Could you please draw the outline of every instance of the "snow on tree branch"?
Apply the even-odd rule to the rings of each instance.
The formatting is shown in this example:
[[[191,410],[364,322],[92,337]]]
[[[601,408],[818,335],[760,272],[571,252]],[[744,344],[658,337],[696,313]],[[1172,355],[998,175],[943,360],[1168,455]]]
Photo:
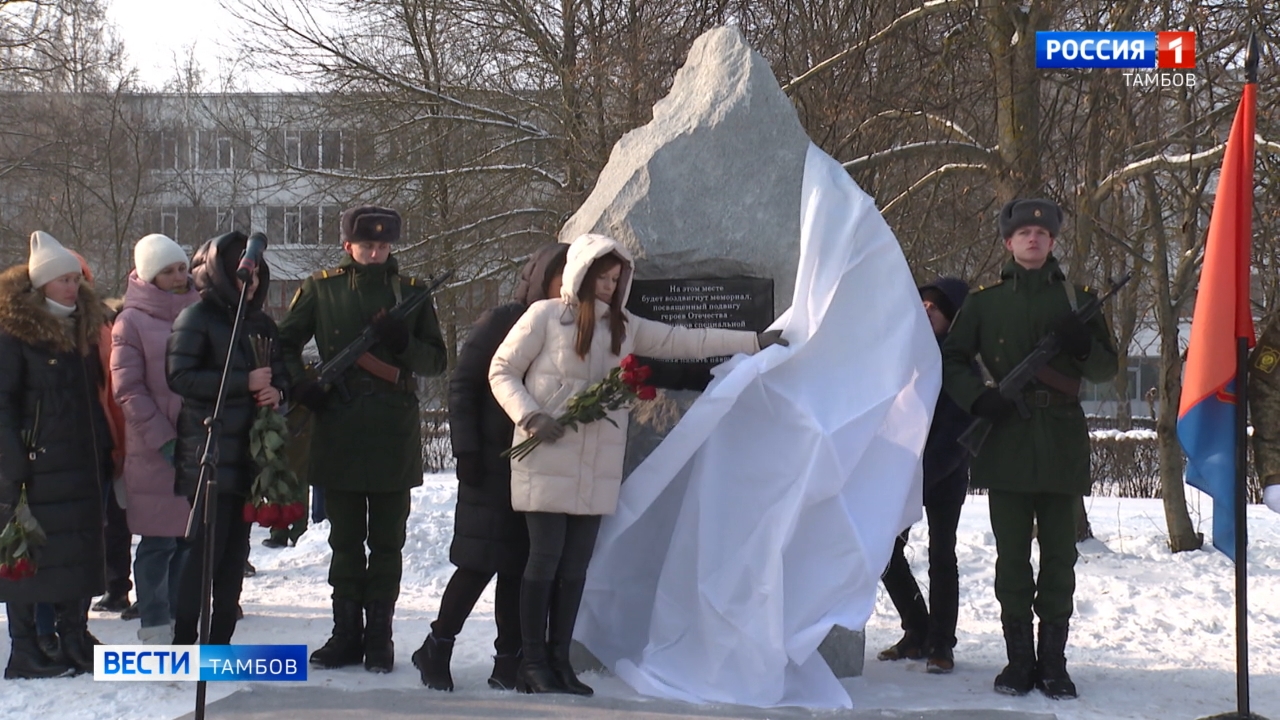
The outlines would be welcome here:
[[[902,119],[923,118],[929,124],[939,128],[962,141],[970,143],[977,144],[977,140],[960,126],[956,123],[940,116],[922,111],[910,111],[891,109],[880,112],[864,121],[854,133],[861,132],[865,127],[875,121],[885,119]]]
[[[789,94],[797,88],[852,55],[884,40],[900,28],[926,18],[968,4],[959,0],[929,0],[921,6],[905,13],[892,21],[888,25],[865,40],[850,47],[820,62],[790,81],[782,87],[783,92]]]
[[[913,157],[921,155],[944,155],[969,160],[975,163],[990,166],[996,162],[996,151],[974,143],[956,142],[948,140],[925,141],[896,146],[885,150],[874,152],[844,163],[843,167],[847,170],[852,170],[875,166],[888,161]]]
[[[969,171],[985,171],[989,169],[989,165],[977,163],[948,163],[933,170],[926,174],[888,203],[881,210],[881,214],[887,214],[901,202],[920,189],[941,178],[955,173]]]

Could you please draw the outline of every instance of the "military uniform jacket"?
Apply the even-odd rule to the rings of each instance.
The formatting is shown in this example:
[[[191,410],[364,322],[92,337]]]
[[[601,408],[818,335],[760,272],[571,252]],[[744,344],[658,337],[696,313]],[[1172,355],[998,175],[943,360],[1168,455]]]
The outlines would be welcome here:
[[[402,491],[422,484],[421,428],[416,384],[405,380],[408,372],[429,376],[443,374],[448,359],[432,301],[428,300],[408,318],[410,341],[404,352],[394,354],[378,343],[369,350],[376,357],[401,369],[402,381],[394,385],[353,366],[344,376],[350,399],[344,400],[336,389],[329,391],[326,407],[315,416],[312,430],[309,481],[314,486],[349,492],[383,492]],[[427,290],[420,280],[399,277],[395,257],[378,266],[361,266],[348,255],[336,269],[320,271],[303,282],[278,330],[291,377],[305,378],[301,356],[303,347],[314,336],[321,360],[326,362],[355,339],[378,312],[392,308],[396,302],[396,284],[403,299]]]
[[[1264,486],[1280,484],[1280,318],[1276,318],[1267,326],[1250,357],[1248,399],[1253,429],[1252,439],[1256,471]]]
[[[1012,261],[1004,267],[999,284],[973,292],[963,305],[943,346],[943,388],[962,408],[969,409],[986,387],[974,370],[973,360],[978,354],[997,382],[1015,367],[1072,307],[1063,272],[1051,254],[1045,266],[1037,270],[1028,270]],[[1034,380],[1028,389],[1050,399],[1049,405],[1030,407],[1031,417],[1024,420],[1016,411],[995,424],[971,467],[971,486],[1008,491],[1041,492],[1087,495],[1091,489],[1089,436],[1082,406]],[[1088,323],[1092,336],[1092,349],[1083,361],[1060,354],[1049,365],[1063,375],[1099,383],[1109,381],[1118,371],[1118,358],[1113,337],[1101,313]],[[1095,295],[1086,287],[1074,286],[1077,306],[1085,305]]]

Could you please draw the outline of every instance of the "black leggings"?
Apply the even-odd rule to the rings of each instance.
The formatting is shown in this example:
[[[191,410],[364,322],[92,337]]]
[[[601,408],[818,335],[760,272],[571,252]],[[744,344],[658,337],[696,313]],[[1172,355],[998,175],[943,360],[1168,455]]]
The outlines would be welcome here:
[[[212,607],[210,634],[206,644],[229,644],[236,626],[245,565],[248,555],[248,541],[251,525],[243,520],[243,507],[246,501],[242,496],[218,495],[215,511]],[[201,532],[193,541],[178,589],[178,604],[175,614],[174,645],[196,644],[200,612],[206,533]]]
[[[458,568],[450,579],[442,596],[438,618],[431,624],[432,634],[441,640],[453,640],[460,631],[479,597],[492,578],[494,574],[466,568]],[[519,576],[499,574],[495,591],[494,608],[495,622],[498,630],[494,645],[498,655],[508,655],[516,653],[521,648],[521,635],[519,619],[519,605],[521,580]]]
[[[583,580],[592,555],[601,520],[600,515],[574,515],[559,513],[529,512],[526,517],[530,541],[529,557],[524,574],[524,580],[549,582],[556,579],[573,580]]]

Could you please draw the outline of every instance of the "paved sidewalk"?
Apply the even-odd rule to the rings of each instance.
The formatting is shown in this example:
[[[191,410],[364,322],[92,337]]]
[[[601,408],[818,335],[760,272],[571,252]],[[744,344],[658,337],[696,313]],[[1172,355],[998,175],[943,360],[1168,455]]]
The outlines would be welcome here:
[[[207,706],[205,716],[211,720],[331,720],[360,718],[364,720],[429,717],[442,720],[475,720],[479,718],[534,718],[542,720],[602,720],[624,716],[636,720],[678,720],[702,718],[740,718],[746,720],[1003,720],[1056,720],[1056,715],[995,710],[894,711],[874,709],[860,710],[812,711],[796,708],[761,709],[737,706],[698,706],[665,700],[639,701],[607,697],[579,698],[562,695],[548,696],[519,695],[512,693],[442,693],[417,690],[381,690],[356,692],[314,687],[283,687],[255,685]],[[194,717],[189,713],[179,720]]]

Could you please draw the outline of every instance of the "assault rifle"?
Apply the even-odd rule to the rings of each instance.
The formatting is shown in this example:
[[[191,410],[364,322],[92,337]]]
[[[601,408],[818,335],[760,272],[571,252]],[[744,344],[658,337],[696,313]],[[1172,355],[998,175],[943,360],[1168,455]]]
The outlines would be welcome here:
[[[355,364],[375,375],[395,384],[400,373],[398,369],[367,354],[368,350],[377,342],[378,338],[374,325],[370,324],[349,344],[327,361],[316,367],[316,382],[324,389],[336,388],[344,401],[350,398],[344,379],[345,372]],[[446,270],[428,286],[425,292],[417,293],[403,299],[386,313],[391,316],[406,319],[424,303],[430,299],[432,295],[452,274],[453,270]],[[298,405],[294,405],[289,409],[290,414]]]
[[[996,387],[1000,395],[1014,403],[1022,419],[1030,418],[1031,414],[1024,395],[1027,386],[1043,371],[1047,369],[1047,364],[1061,351],[1061,341],[1055,332],[1050,332],[1040,340],[1029,354],[1001,379]],[[992,427],[992,421],[984,418],[976,418],[958,439],[959,444],[971,454],[976,456]],[[1118,280],[1112,282],[1108,292],[1090,301],[1073,312],[1082,323],[1086,323],[1098,314],[1103,304],[1118,292],[1132,277],[1131,271]]]

